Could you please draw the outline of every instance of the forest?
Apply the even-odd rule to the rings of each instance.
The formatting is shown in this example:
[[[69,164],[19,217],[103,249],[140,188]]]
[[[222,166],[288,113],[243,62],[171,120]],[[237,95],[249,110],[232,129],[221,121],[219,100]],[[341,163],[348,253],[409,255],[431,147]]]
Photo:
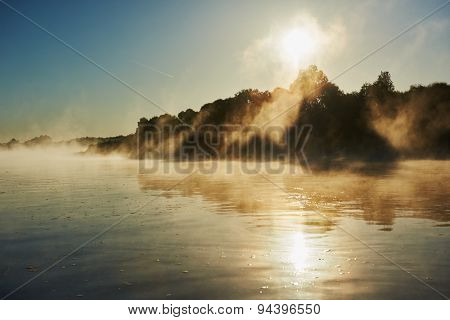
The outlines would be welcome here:
[[[309,161],[325,165],[342,161],[392,161],[398,159],[447,159],[450,154],[450,86],[445,83],[434,83],[426,86],[414,84],[405,92],[396,91],[389,72],[382,71],[374,83],[364,83],[358,92],[345,93],[335,84],[329,81],[326,75],[314,65],[300,71],[296,80],[287,88],[276,88],[271,91],[260,91],[256,89],[241,90],[231,97],[205,104],[197,112],[189,108],[175,116],[167,114],[139,120],[136,132],[129,135],[105,138],[78,138],[87,148],[85,154],[106,154],[119,153],[131,158],[136,158],[151,155],[158,157],[187,158],[234,158],[259,160],[290,157],[295,146],[292,137],[305,125],[312,129],[303,150]],[[23,143],[33,146],[41,142],[47,144],[51,143],[50,137],[42,136]],[[7,149],[20,144],[15,140],[0,146]]]
[[[374,82],[363,84],[358,92],[345,93],[335,84],[329,81],[326,75],[315,66],[311,66],[300,72],[298,77],[287,89],[277,88],[270,92],[253,89],[245,89],[226,99],[219,99],[203,106],[197,111],[190,109],[180,112],[177,116],[166,114],[150,118],[140,118],[139,127],[135,134],[106,139],[90,146],[86,152],[106,154],[114,152],[124,153],[131,157],[137,157],[137,136],[146,132],[154,133],[146,136],[152,143],[141,144],[140,148],[155,149],[171,140],[172,148],[165,148],[164,157],[168,149],[174,155],[183,156],[179,151],[193,150],[192,141],[204,153],[217,158],[272,158],[274,152],[283,154],[290,145],[275,142],[268,132],[273,131],[283,131],[286,136],[305,125],[310,125],[312,129],[309,139],[305,145],[304,152],[310,160],[318,162],[334,161],[338,159],[368,161],[388,161],[400,158],[413,159],[446,159],[450,153],[450,86],[445,83],[434,83],[427,86],[414,85],[404,92],[396,91],[389,72],[382,72]],[[237,127],[241,135],[249,127],[253,128],[249,138],[235,137]],[[262,147],[269,138],[275,147],[268,150]],[[200,147],[210,141],[210,146]],[[257,133],[254,128],[260,129]]]

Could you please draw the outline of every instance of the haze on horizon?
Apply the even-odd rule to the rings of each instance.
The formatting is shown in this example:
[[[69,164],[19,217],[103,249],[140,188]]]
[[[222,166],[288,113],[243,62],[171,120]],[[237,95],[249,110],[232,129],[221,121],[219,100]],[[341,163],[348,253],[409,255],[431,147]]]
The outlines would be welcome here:
[[[202,1],[161,3],[157,2],[96,2],[80,1],[72,4],[53,1],[38,4],[21,1],[6,1],[11,5],[107,69],[173,114],[188,108],[197,110],[205,103],[230,96],[244,88],[269,89],[290,84],[301,68],[314,63],[332,78],[444,2],[399,0],[382,3],[375,1],[341,1],[337,6],[335,2],[286,1],[260,1],[213,3]],[[158,115],[163,112],[77,55],[4,5],[0,3],[0,37],[2,45],[0,64],[0,141],[4,142],[14,137],[21,140],[47,133],[58,140],[82,136],[109,136],[134,132],[139,117]],[[427,84],[435,82],[450,82],[449,5],[442,10],[369,59],[334,82],[347,92],[359,89],[363,83],[374,81],[382,69],[390,72],[397,89],[406,90],[413,84]]]

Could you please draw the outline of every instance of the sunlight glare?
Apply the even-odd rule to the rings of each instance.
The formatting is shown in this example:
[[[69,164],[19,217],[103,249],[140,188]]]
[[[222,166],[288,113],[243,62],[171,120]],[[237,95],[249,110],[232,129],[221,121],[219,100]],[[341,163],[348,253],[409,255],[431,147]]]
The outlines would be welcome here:
[[[294,28],[284,33],[281,38],[280,54],[281,54],[283,60],[291,65],[292,67],[297,68],[301,62],[309,58],[313,54],[317,51],[318,43],[316,38],[317,34],[316,35],[313,29],[306,26]]]
[[[295,269],[299,271],[305,269],[307,262],[309,254],[308,253],[308,249],[305,240],[303,232],[297,232],[291,236],[290,241],[291,246],[290,255],[290,262],[294,265]]]

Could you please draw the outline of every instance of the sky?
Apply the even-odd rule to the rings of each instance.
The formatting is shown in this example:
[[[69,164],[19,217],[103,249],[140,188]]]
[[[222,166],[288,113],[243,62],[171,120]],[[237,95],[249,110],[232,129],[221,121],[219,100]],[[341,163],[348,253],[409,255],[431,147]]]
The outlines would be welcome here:
[[[138,118],[155,116],[164,113],[149,101],[81,57],[4,5],[4,1],[52,33],[171,114],[190,108],[197,110],[205,103],[228,97],[245,88],[270,90],[278,86],[287,87],[295,78],[301,68],[314,63],[331,79],[447,0],[338,1],[304,1],[298,0],[260,1],[84,1],[24,1],[0,0],[0,143],[13,138],[24,140],[46,133],[57,140],[85,136],[109,136],[134,133]],[[397,90],[407,90],[410,85],[450,81],[450,4],[436,14],[334,81],[345,92],[357,91],[364,82],[373,82],[381,71],[390,71]]]

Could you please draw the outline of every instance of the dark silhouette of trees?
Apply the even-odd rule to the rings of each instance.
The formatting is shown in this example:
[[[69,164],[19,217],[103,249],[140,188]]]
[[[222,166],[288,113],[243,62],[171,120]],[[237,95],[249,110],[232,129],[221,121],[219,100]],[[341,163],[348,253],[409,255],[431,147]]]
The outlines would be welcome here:
[[[188,109],[179,113],[177,117],[166,114],[149,119],[143,118],[137,123],[142,127],[177,127],[182,123],[190,125],[190,128],[182,127],[186,139],[195,137],[200,138],[210,133],[203,127],[222,125],[249,125],[262,112],[272,107],[271,103],[279,96],[285,94],[298,94],[301,98],[295,107],[299,110],[297,118],[284,129],[288,135],[295,129],[307,124],[313,126],[313,131],[305,150],[309,160],[325,164],[341,160],[370,161],[387,161],[400,157],[422,158],[431,157],[447,158],[450,154],[450,85],[443,83],[438,83],[427,86],[413,86],[406,92],[396,91],[389,72],[383,71],[373,83],[365,83],[358,92],[345,93],[336,85],[330,82],[324,73],[314,65],[299,73],[297,79],[286,89],[278,88],[271,92],[252,89],[241,90],[232,97],[216,100],[201,107],[199,111]],[[95,147],[98,151],[125,150],[131,156],[136,157],[136,134],[125,137],[118,137],[98,143]],[[234,156],[225,145],[226,141],[215,136],[219,146],[214,156],[221,157]],[[234,142],[234,147],[243,148],[242,143],[262,144],[266,136],[258,135],[249,140]],[[281,147],[269,152],[284,152]]]

